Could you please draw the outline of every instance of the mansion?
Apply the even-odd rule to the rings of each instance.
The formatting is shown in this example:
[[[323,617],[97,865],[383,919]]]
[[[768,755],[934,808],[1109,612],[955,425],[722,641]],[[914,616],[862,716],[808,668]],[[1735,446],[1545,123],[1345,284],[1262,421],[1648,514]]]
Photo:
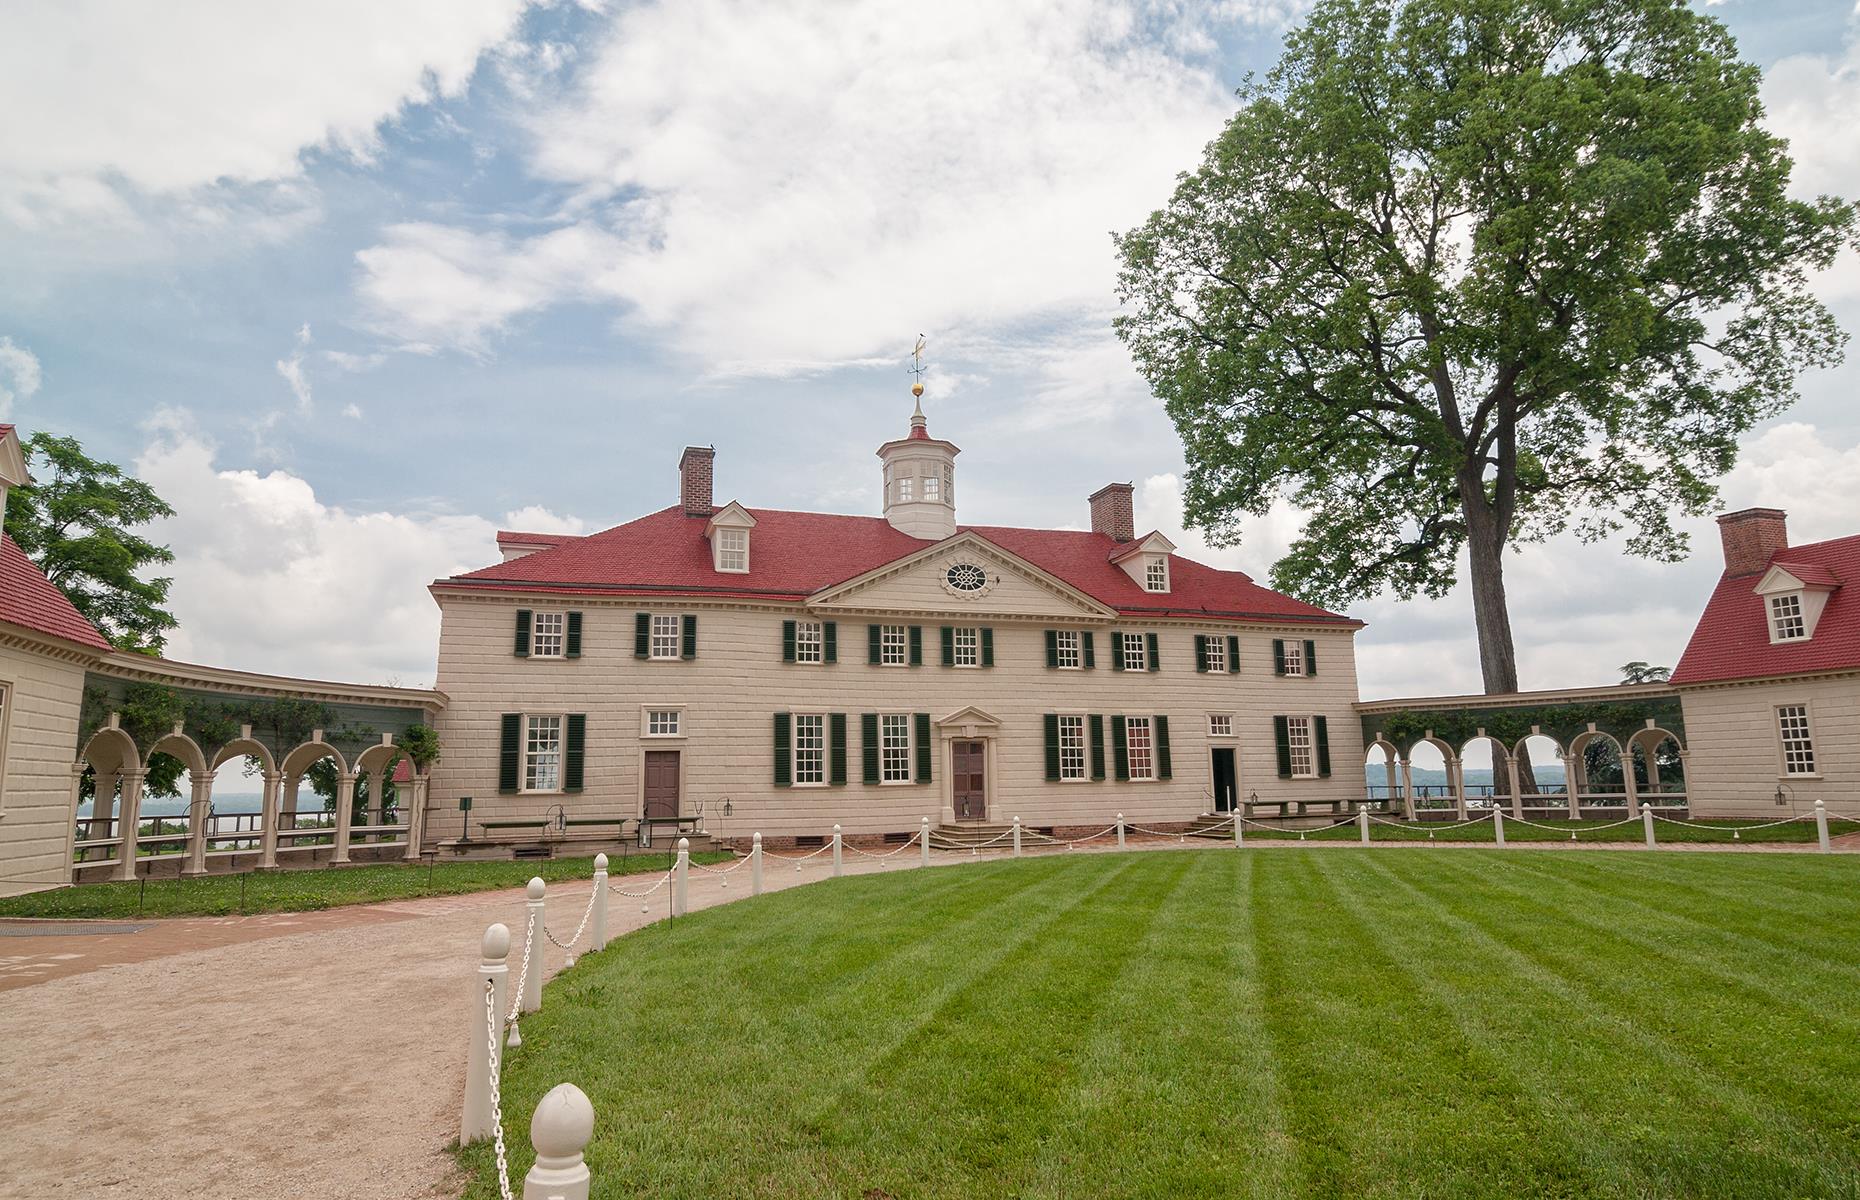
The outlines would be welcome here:
[[[282,678],[116,651],[0,529],[0,895],[84,880],[474,853],[552,853],[566,842],[609,844],[699,830],[727,843],[818,844],[835,828],[864,843],[903,842],[927,820],[951,838],[1013,823],[1063,836],[1102,830],[1119,817],[1148,830],[1189,831],[1233,810],[1263,817],[1345,812],[1367,798],[1417,811],[1410,756],[1424,742],[1444,755],[1452,806],[1507,804],[1513,813],[1604,815],[1657,803],[1704,817],[1752,817],[1860,807],[1860,602],[1844,585],[1860,577],[1860,536],[1791,547],[1783,513],[1759,508],[1720,517],[1725,571],[1669,684],[1361,702],[1353,641],[1362,624],[1180,555],[1164,535],[1135,529],[1130,483],[1105,484],[1081,506],[1088,530],[959,525],[957,446],[931,436],[920,405],[903,436],[877,448],[884,498],[879,515],[829,515],[715,502],[716,451],[688,446],[679,460],[675,504],[587,537],[501,531],[501,562],[431,583],[442,621],[432,690]],[[159,755],[185,767],[184,812],[150,818],[143,794]],[[1518,786],[1528,742],[1548,742],[1565,768],[1561,796]],[[263,789],[259,813],[223,814],[214,806],[214,778]],[[0,497],[28,480],[13,427],[0,425]],[[1462,751],[1489,740],[1495,785],[1470,801]],[[1590,777],[1599,743],[1632,768]],[[1363,765],[1386,755],[1387,786],[1366,788]],[[352,797],[345,805],[302,795],[319,771],[323,794]]]

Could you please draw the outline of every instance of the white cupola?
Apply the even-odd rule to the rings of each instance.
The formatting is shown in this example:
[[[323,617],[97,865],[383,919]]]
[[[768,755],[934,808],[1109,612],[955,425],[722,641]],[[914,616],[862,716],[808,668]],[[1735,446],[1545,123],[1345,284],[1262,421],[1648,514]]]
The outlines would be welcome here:
[[[954,535],[956,531],[954,496],[954,460],[960,449],[951,443],[930,437],[921,405],[922,384],[914,384],[912,390],[917,401],[907,436],[882,445],[877,452],[883,464],[884,517],[893,527],[913,537],[939,542]]]

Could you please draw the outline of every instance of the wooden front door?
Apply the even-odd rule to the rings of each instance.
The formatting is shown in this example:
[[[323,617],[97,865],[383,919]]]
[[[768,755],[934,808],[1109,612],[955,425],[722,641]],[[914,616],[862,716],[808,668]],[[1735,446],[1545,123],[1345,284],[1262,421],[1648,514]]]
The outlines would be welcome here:
[[[1236,776],[1235,751],[1231,748],[1213,748],[1212,753],[1212,775],[1214,799],[1214,811],[1218,813],[1232,812],[1236,806]]]
[[[969,740],[952,742],[952,781],[956,820],[981,821],[986,819],[985,742]]]
[[[648,818],[675,818],[679,816],[680,782],[680,753],[676,751],[647,751],[644,756],[644,815]]]

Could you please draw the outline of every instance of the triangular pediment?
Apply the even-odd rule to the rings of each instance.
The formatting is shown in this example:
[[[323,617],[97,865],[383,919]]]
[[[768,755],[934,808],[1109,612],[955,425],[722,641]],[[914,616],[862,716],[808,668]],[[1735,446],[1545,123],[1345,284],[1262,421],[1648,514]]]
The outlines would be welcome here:
[[[934,545],[816,593],[809,601],[810,607],[851,611],[936,613],[958,619],[964,616],[1020,616],[1107,620],[1116,616],[1115,610],[1099,602],[1068,583],[973,532],[963,531]]]
[[[959,726],[975,728],[999,728],[1002,722],[991,714],[973,705],[969,705],[936,719],[936,724],[940,727]]]
[[[1791,570],[1789,565],[1777,564],[1771,566],[1761,578],[1754,591],[1761,595],[1806,590],[1832,590],[1836,585],[1824,568]]]
[[[23,487],[29,482],[23,448],[16,431],[9,427],[4,434],[0,434],[0,487],[10,486]]]

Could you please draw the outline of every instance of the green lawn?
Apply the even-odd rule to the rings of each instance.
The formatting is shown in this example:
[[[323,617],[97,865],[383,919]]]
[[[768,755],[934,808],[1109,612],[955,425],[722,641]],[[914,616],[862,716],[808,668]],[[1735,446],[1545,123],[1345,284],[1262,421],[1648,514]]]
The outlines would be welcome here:
[[[128,882],[95,883],[0,899],[0,917],[130,919],[134,918],[316,910],[353,904],[519,887],[538,875],[547,881],[591,879],[592,856],[543,860],[436,863],[431,867],[409,864],[384,864]],[[610,855],[610,875],[665,871],[672,861],[669,853]],[[709,863],[731,858],[727,854],[693,853],[692,862]]]
[[[1657,843],[1813,843],[1818,838],[1814,820],[1801,819],[1779,824],[1752,819],[1691,821],[1683,825],[1656,818],[1655,829]],[[1624,813],[1616,818],[1578,820],[1533,817],[1529,825],[1505,815],[1506,842],[1566,841],[1591,842],[1642,843],[1645,832],[1640,818],[1627,819]],[[1493,843],[1495,826],[1490,818],[1463,824],[1453,821],[1401,822],[1399,827],[1381,823],[1399,818],[1381,815],[1370,823],[1373,841],[1459,841]],[[1360,836],[1353,817],[1350,824],[1306,833],[1305,840],[1357,840]],[[1249,824],[1243,830],[1245,839],[1300,840],[1297,830],[1265,830]],[[1860,822],[1829,819],[1830,836],[1860,832]]]
[[[599,1115],[589,1161],[602,1197],[1509,1197],[1860,1196],[1860,860],[1844,856],[1358,851],[1340,848],[1045,857],[842,879],[725,906],[628,935],[554,980],[504,1069],[504,1110],[515,1177],[529,1166],[528,1121],[540,1094],[565,1079],[588,1091]],[[465,1151],[473,1199],[496,1196],[489,1143]]]

